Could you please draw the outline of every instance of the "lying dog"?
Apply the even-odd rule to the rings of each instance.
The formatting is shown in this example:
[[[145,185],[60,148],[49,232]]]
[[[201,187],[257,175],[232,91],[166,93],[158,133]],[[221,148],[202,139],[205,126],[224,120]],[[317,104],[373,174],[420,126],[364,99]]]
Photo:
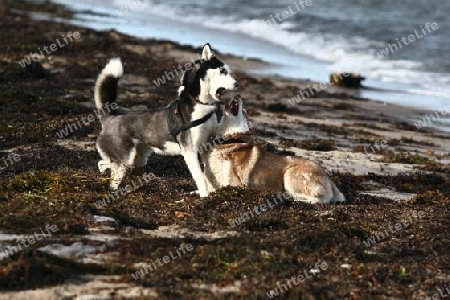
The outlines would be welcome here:
[[[182,154],[196,183],[200,196],[208,196],[208,189],[204,175],[201,169],[197,153],[200,146],[216,135],[217,127],[217,119],[215,114],[216,104],[225,90],[235,90],[238,86],[237,81],[231,76],[229,67],[217,58],[212,51],[210,45],[206,43],[202,52],[202,59],[196,62],[193,68],[184,73],[178,99],[167,106],[156,110],[118,115],[116,111],[108,109],[106,114],[101,116],[102,130],[97,141],[97,148],[102,160],[97,164],[101,173],[111,168],[111,187],[117,190],[128,168],[139,167],[146,165],[148,156],[153,153],[169,155]],[[118,82],[124,71],[120,59],[116,58],[110,60],[98,77],[94,95],[97,109],[105,112],[104,107],[116,102]]]
[[[203,158],[205,165],[205,173],[210,185],[216,189],[227,185],[236,186],[246,186],[276,192],[287,192],[297,201],[303,201],[311,203],[317,203],[344,202],[345,198],[328,176],[324,169],[314,162],[298,157],[282,156],[272,153],[266,152],[259,146],[251,143],[252,137],[249,130],[248,120],[240,96],[235,96],[225,107],[224,115],[219,126],[218,132],[222,139],[212,150],[204,153]]]

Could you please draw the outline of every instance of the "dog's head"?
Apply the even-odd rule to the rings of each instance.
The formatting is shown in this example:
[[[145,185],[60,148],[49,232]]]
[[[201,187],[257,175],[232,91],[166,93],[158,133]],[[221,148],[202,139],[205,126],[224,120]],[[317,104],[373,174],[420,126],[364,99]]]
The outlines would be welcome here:
[[[224,115],[219,126],[221,136],[238,136],[244,134],[251,135],[251,123],[249,122],[247,113],[243,106],[243,102],[240,95],[235,95],[225,106]]]
[[[203,48],[201,60],[197,61],[194,65],[192,69],[186,71],[183,76],[181,84],[184,88],[181,92],[188,92],[193,98],[198,98],[201,102],[210,104],[220,100],[225,90],[235,90],[239,87],[239,83],[231,76],[231,71],[229,67],[215,56],[209,44],[206,44]]]

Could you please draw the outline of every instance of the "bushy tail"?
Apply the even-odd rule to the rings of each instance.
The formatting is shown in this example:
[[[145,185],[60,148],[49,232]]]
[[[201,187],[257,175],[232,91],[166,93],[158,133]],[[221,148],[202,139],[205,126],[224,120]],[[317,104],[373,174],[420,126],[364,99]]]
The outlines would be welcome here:
[[[117,94],[117,88],[118,82],[121,77],[123,73],[123,67],[120,58],[112,58],[105,67],[99,75],[95,86],[94,97],[97,110],[102,111],[102,115],[107,115],[111,113],[111,105],[116,102]],[[107,106],[107,109],[104,107]]]
[[[339,190],[323,169],[317,164],[311,161],[304,159],[298,159],[297,161],[292,163],[285,169],[284,180],[284,188],[293,197],[295,201],[303,201],[311,203],[319,203],[328,204],[334,202],[345,202],[345,197]]]
[[[344,196],[333,182],[331,182],[333,192],[333,197],[332,201],[335,202],[344,202],[346,201],[345,196]],[[331,179],[329,180],[331,181]]]

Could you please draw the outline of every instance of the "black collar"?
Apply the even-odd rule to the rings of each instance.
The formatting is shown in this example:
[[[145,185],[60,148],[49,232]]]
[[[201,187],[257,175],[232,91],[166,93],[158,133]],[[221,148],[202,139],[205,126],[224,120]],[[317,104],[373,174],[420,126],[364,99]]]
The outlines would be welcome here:
[[[223,142],[222,144],[228,144],[245,143],[251,143],[253,139],[252,138],[252,134],[250,133],[241,133],[243,134],[232,135],[227,139],[221,138]],[[251,138],[249,139],[247,139],[242,136],[249,137]]]
[[[181,103],[179,99],[174,101],[167,107],[168,111],[168,116],[167,120],[170,133],[174,139],[178,142],[176,138],[178,134],[191,128],[196,127],[206,122],[215,114],[216,110],[212,110],[211,112],[199,119],[194,120],[187,123],[183,115],[181,107]]]
[[[247,141],[243,139],[233,138],[231,139],[229,139],[223,142],[223,144],[229,144],[244,143],[248,143]]]
[[[211,106],[216,105],[220,102],[218,101],[213,102],[215,103],[205,103],[200,101],[198,97],[194,97],[188,93],[186,93],[191,100],[202,105]]]
[[[210,106],[216,106],[215,109],[217,121],[220,122],[222,115],[222,113],[220,107],[220,101],[215,101],[215,102],[210,104],[208,103],[204,103],[199,100],[197,96],[197,98],[195,98],[191,95],[188,93],[186,93],[191,100],[196,102],[197,103],[201,105]]]

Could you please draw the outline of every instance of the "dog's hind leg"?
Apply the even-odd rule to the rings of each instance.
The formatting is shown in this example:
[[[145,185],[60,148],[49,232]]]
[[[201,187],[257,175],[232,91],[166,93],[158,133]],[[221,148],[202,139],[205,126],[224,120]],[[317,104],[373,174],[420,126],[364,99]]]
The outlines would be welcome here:
[[[106,153],[102,148],[100,143],[98,141],[97,143],[97,150],[100,155],[102,159],[98,163],[98,168],[101,173],[103,173],[109,168],[111,168],[111,164],[109,156]]]
[[[125,165],[120,164],[116,163],[111,163],[111,181],[110,186],[113,190],[117,190],[121,182],[125,176],[126,174],[127,169]]]
[[[100,160],[98,163],[98,168],[100,172],[100,173],[104,173],[108,168],[111,168],[110,162],[105,160]]]
[[[204,197],[208,196],[208,190],[204,174],[201,169],[199,159],[196,151],[183,151],[183,156],[191,174],[197,186],[200,197]]]

